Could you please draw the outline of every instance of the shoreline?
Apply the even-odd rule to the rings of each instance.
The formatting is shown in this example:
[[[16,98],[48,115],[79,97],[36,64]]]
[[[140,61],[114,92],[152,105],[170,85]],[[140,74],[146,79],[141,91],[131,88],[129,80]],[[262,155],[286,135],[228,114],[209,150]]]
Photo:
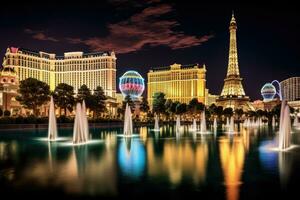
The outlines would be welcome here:
[[[11,130],[35,130],[39,129],[38,130],[48,129],[48,123],[46,124],[0,124],[0,133],[1,135],[1,130],[6,130],[4,131]],[[121,121],[119,122],[107,122],[89,123],[89,127],[92,128],[122,128],[124,124],[125,123]],[[73,128],[74,124],[75,123],[57,123],[57,129],[64,128],[66,129]],[[134,126],[136,127],[145,126],[154,125],[154,122],[134,122]],[[171,121],[164,121],[159,124],[175,124],[175,122]],[[185,122],[183,121],[180,123],[185,124],[191,124],[191,122]]]
[[[0,130],[29,130],[40,129],[38,130],[44,129],[48,129],[48,124],[0,124]],[[92,128],[103,128],[118,127],[122,127],[123,123],[121,122],[115,122],[111,123],[107,122],[105,123],[89,123],[89,127]],[[72,123],[57,123],[57,127],[58,129],[63,128],[67,128],[65,129],[72,128],[73,128],[74,124]]]

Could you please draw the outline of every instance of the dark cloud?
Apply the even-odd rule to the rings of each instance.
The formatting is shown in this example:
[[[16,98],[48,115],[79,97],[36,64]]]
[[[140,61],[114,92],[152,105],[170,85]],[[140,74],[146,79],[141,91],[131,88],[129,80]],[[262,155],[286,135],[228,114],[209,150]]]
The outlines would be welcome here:
[[[24,30],[24,32],[31,35],[33,39],[44,41],[47,41],[58,42],[59,40],[53,37],[48,36],[43,32],[45,31],[41,31],[33,30],[28,28]]]
[[[120,10],[122,10],[130,8],[138,8],[146,6],[144,5],[149,5],[162,2],[159,0],[108,0],[109,3],[115,7],[115,9]]]
[[[175,20],[163,19],[164,16],[173,12],[173,8],[167,4],[162,4],[154,6],[148,7],[133,15],[128,19],[120,22],[108,25],[109,33],[106,37],[94,37],[86,39],[76,38],[69,38],[67,39],[70,43],[87,45],[92,51],[113,50],[119,53],[128,53],[137,51],[146,46],[158,46],[162,45],[170,47],[172,49],[178,49],[191,47],[200,45],[210,39],[213,35],[205,35],[200,37],[187,35],[183,32],[177,31],[174,29],[179,27],[179,23]]]

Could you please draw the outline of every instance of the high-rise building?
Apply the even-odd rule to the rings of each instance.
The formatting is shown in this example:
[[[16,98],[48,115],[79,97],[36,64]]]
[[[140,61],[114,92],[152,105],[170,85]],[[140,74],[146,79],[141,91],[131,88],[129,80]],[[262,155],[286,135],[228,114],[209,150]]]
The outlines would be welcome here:
[[[166,95],[165,98],[174,101],[178,101],[182,103],[187,103],[194,98],[197,98],[199,102],[205,103],[206,76],[206,69],[204,64],[201,68],[198,64],[192,65],[181,65],[176,63],[171,66],[151,69],[148,73],[148,77],[147,92],[149,105],[152,106],[153,102],[153,98],[154,94],[158,92],[162,92]]]
[[[102,87],[106,95],[115,98],[116,88],[116,57],[114,52],[98,52],[94,53],[72,52],[64,53],[64,56],[57,56],[56,54],[41,52],[36,52],[20,48],[8,47],[4,59],[3,66],[11,66],[15,71],[20,81],[30,77],[45,82],[49,85],[51,90],[54,90],[59,83],[65,83],[74,87],[74,92],[77,93],[79,88],[84,84],[92,91],[98,86]]]
[[[281,91],[283,98],[284,99],[288,101],[295,101],[300,100],[300,77],[293,77],[286,79],[281,82],[280,81]]]
[[[230,35],[229,58],[226,78],[224,80],[224,84],[223,89],[220,96],[218,97],[216,101],[218,106],[223,106],[224,108],[229,107],[234,108],[232,109],[241,108],[245,110],[253,109],[249,102],[249,97],[245,95],[245,93],[242,84],[242,78],[240,77],[238,61],[237,45],[236,34],[237,26],[234,14],[232,14],[232,17],[230,23],[229,29]]]

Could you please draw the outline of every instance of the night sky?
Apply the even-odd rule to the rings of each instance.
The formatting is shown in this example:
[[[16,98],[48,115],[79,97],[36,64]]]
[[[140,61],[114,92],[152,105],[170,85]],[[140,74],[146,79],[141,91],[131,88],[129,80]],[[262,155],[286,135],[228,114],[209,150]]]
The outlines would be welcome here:
[[[252,100],[261,99],[260,89],[265,82],[270,82],[274,79],[282,80],[292,76],[300,76],[300,53],[299,49],[300,39],[300,16],[298,6],[291,4],[260,4],[253,2],[249,4],[227,3],[211,4],[203,2],[189,1],[138,0],[134,1],[118,0],[108,0],[93,2],[85,1],[65,3],[61,1],[41,2],[27,1],[23,3],[10,2],[1,3],[0,22],[0,52],[3,57],[7,46],[21,47],[38,51],[44,51],[61,55],[65,52],[72,51],[81,51],[88,52],[114,50],[117,54],[117,80],[126,70],[136,70],[146,78],[147,71],[152,67],[166,66],[175,63],[188,64],[197,63],[201,64],[205,63],[207,68],[207,88],[214,94],[220,94],[226,74],[228,60],[229,34],[228,27],[233,9],[238,27],[237,33],[239,64],[245,92]]]

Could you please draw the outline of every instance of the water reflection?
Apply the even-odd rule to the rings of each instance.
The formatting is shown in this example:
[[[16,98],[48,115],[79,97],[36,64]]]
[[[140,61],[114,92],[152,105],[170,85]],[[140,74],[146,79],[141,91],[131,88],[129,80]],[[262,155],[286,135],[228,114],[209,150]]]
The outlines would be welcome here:
[[[272,141],[276,134],[270,135],[264,130],[246,129],[242,127],[239,134],[230,136],[220,136],[222,131],[215,135],[199,135],[190,133],[187,129],[177,134],[173,125],[160,126],[160,132],[152,132],[151,128],[143,127],[138,130],[139,136],[131,138],[117,137],[121,129],[93,129],[93,138],[103,141],[94,144],[79,146],[65,146],[63,142],[51,143],[29,139],[13,137],[0,140],[0,181],[4,180],[15,187],[45,189],[60,193],[83,195],[119,196],[123,194],[123,187],[134,196],[136,189],[143,192],[147,189],[152,192],[157,190],[169,193],[176,194],[183,189],[187,191],[208,194],[207,190],[211,192],[210,188],[216,188],[217,199],[222,199],[224,188],[226,191],[226,200],[239,200],[244,167],[245,171],[243,182],[254,181],[242,188],[242,195],[248,191],[249,186],[258,183],[268,183],[268,187],[279,189],[279,180],[282,186],[288,189],[291,183],[291,174],[297,173],[292,167],[299,158],[299,154],[292,152],[285,152],[281,153],[258,150],[257,147],[267,145],[266,141]],[[128,184],[135,189],[131,190]],[[244,162],[247,155],[247,163]],[[34,134],[29,137],[35,138]]]
[[[132,178],[136,178],[141,176],[143,173],[145,166],[146,162],[145,157],[146,159],[146,154],[145,149],[140,140],[136,138],[124,137],[122,141],[121,139],[118,145],[118,156],[117,154],[118,160],[118,164],[123,174]]]
[[[280,181],[282,188],[286,189],[288,185],[292,168],[293,158],[290,152],[278,152],[278,163],[279,173]]]
[[[15,165],[14,167],[12,163],[14,163],[17,158],[18,160],[19,155],[16,153],[18,152],[17,143],[14,141],[13,141],[9,143],[7,142],[0,142],[0,181],[2,177],[10,181],[13,181],[15,178]]]
[[[104,149],[96,146],[89,146],[85,145],[72,147],[71,149],[65,147],[62,152],[58,152],[57,146],[54,144],[48,144],[48,156],[46,162],[42,159],[37,159],[33,162],[29,163],[23,170],[21,177],[19,177],[19,184],[24,185],[29,182],[39,187],[56,187],[62,189],[67,193],[82,194],[94,195],[98,194],[112,196],[117,194],[116,162],[115,155],[115,147],[111,146],[104,147]],[[61,158],[57,158],[59,154]]]
[[[169,182],[174,185],[178,185],[182,181],[183,177],[189,177],[193,180],[196,185],[205,181],[208,156],[208,146],[206,142],[198,143],[194,147],[190,141],[183,141],[178,143],[173,140],[166,140],[163,145],[163,152],[156,150],[152,140],[148,140],[147,143],[147,160],[148,165],[147,167],[149,176],[154,177],[166,176],[169,178]]]
[[[241,183],[241,177],[243,169],[245,156],[245,148],[243,140],[244,139],[240,136],[235,136],[232,138],[222,137],[219,141],[219,146],[221,162],[221,166],[223,170],[225,184],[226,190],[227,200],[235,200],[239,199],[239,191]]]
[[[250,135],[245,128],[241,128],[241,136],[243,140],[243,144],[246,152],[248,152],[250,147]]]
[[[54,169],[54,166],[56,158],[56,151],[57,147],[55,143],[51,142],[48,142],[48,155],[49,169],[50,173],[53,173]]]
[[[139,133],[140,133],[140,137],[144,144],[146,142],[147,138],[147,127],[141,127]]]
[[[267,148],[269,147],[270,148],[275,145],[274,142],[275,141],[264,141],[260,143],[259,154],[260,162],[262,163],[262,167],[269,172],[273,173],[274,172],[276,171],[277,173],[278,159],[278,152],[274,151],[271,151]]]
[[[13,141],[9,143],[8,142],[4,142],[0,141],[0,161],[5,161],[11,159],[16,158],[18,149],[17,146],[17,145],[16,141]]]
[[[87,145],[80,145],[78,146],[74,146],[73,149],[73,155],[75,152],[75,156],[76,162],[75,166],[77,166],[77,174],[79,178],[83,178],[86,173],[87,169],[88,159],[88,149]]]

